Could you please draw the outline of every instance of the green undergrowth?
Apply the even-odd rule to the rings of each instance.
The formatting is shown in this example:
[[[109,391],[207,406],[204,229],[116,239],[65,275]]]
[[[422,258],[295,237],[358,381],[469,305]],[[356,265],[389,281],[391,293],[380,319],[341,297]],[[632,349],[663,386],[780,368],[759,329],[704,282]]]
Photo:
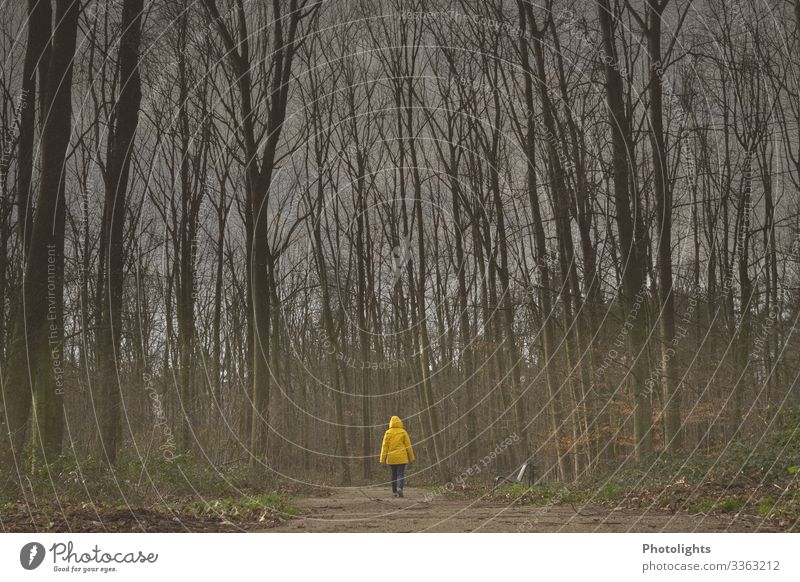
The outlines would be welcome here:
[[[273,512],[277,512],[284,516],[293,516],[299,514],[299,510],[289,504],[289,499],[287,495],[277,492],[271,492],[260,495],[231,498],[212,499],[200,501],[195,500],[187,503],[171,503],[166,506],[175,512],[188,513],[200,517],[208,516],[213,517],[225,516],[255,520],[261,519]]]
[[[745,499],[729,497],[731,498],[724,498],[719,501],[714,501],[710,499],[704,499],[690,505],[689,510],[690,513],[711,513],[715,512],[722,513],[735,513],[742,509],[747,504]]]
[[[693,481],[679,474],[672,481],[661,481],[653,477],[643,476],[638,485],[604,482],[597,479],[586,480],[566,485],[554,483],[538,484],[531,487],[516,484],[492,490],[486,489],[484,499],[524,505],[545,506],[563,504],[596,504],[621,507],[657,509],[694,514],[715,515],[749,515],[775,521],[778,526],[796,530],[800,529],[800,484],[794,479],[758,483],[745,480],[726,482],[710,476]]]
[[[149,459],[144,465],[139,458],[121,455],[114,469],[90,455],[78,461],[64,456],[48,466],[29,466],[21,484],[7,485],[0,494],[0,508],[9,509],[22,504],[28,507],[67,506],[91,506],[121,509],[135,507],[194,516],[199,518],[208,517],[258,521],[275,514],[286,516],[296,515],[299,511],[290,504],[292,496],[301,492],[295,486],[281,483],[269,472],[252,468],[243,463],[233,463],[216,466],[184,454],[171,460],[160,457]]]
[[[793,410],[782,416],[776,430],[755,442],[736,442],[712,454],[657,455],[637,464],[631,463],[609,471],[599,472],[570,484],[538,483],[531,488],[521,485],[513,485],[492,490],[485,487],[486,498],[522,504],[538,505],[595,503],[629,507],[650,508],[709,515],[749,515],[775,521],[781,527],[797,530],[800,517],[800,412]]]

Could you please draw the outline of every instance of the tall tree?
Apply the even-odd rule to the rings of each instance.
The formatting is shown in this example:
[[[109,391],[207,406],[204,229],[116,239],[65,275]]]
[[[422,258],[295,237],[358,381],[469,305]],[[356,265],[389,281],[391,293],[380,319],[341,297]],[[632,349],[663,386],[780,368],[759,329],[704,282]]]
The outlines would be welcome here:
[[[273,0],[269,28],[272,34],[272,51],[268,54],[270,75],[262,99],[254,103],[253,73],[261,68],[251,61],[251,37],[248,31],[248,20],[243,0],[236,0],[233,11],[233,26],[220,13],[215,0],[202,0],[209,18],[220,36],[233,78],[237,87],[239,103],[239,122],[244,159],[247,225],[248,286],[251,311],[248,318],[252,362],[251,367],[252,400],[255,414],[252,425],[251,446],[253,458],[263,459],[267,453],[266,446],[269,405],[272,327],[278,323],[271,320],[277,307],[273,304],[275,295],[271,280],[277,258],[270,244],[270,196],[273,177],[277,166],[279,145],[287,110],[293,61],[304,34],[301,24],[313,21],[321,2],[309,0],[290,0],[287,4]],[[261,105],[266,108],[263,133],[257,130],[256,124]]]
[[[664,128],[663,97],[665,84],[669,84],[669,79],[665,77],[667,65],[663,62],[662,45],[662,27],[663,15],[671,0],[645,0],[645,17],[641,17],[633,8],[629,9],[641,26],[646,40],[649,72],[648,92],[649,96],[649,131],[653,178],[653,186],[656,204],[658,284],[660,299],[659,319],[661,328],[660,350],[662,387],[664,402],[664,437],[666,450],[673,451],[680,449],[682,444],[679,383],[673,343],[675,336],[675,301],[673,285],[672,230],[673,196],[673,181],[669,175],[667,151],[668,146]]]
[[[630,318],[631,330],[625,337],[633,361],[627,380],[633,400],[634,452],[637,461],[652,451],[652,445],[650,394],[644,388],[644,383],[648,375],[648,364],[645,350],[647,343],[646,267],[645,262],[644,244],[640,232],[640,224],[643,218],[638,212],[639,206],[631,194],[631,174],[635,167],[630,115],[626,107],[622,74],[622,62],[618,54],[615,35],[617,12],[611,8],[609,0],[597,0],[598,17],[601,29],[602,43],[601,57],[606,79],[606,95],[608,110],[608,122],[612,133],[613,189],[620,244],[620,260],[624,266],[622,276],[623,287],[622,292],[623,303]]]
[[[66,164],[65,158],[70,137],[72,117],[72,69],[76,44],[79,4],[71,0],[55,0],[51,49],[47,54],[47,84],[40,83],[41,148],[40,161],[41,172],[36,206],[23,278],[21,306],[16,312],[3,385],[8,445],[2,447],[2,471],[18,475],[31,409],[33,413],[34,451],[47,462],[53,460],[61,451],[63,427],[63,375],[62,368],[64,233]]]
[[[120,374],[123,298],[125,259],[125,219],[128,206],[128,185],[142,95],[139,62],[143,0],[123,0],[116,76],[119,84],[116,100],[111,113],[112,119],[107,149],[107,160],[105,172],[105,194],[100,245],[101,250],[98,298],[100,318],[96,335],[97,345],[99,398],[101,446],[102,452],[111,465],[116,463],[121,427],[122,379]]]

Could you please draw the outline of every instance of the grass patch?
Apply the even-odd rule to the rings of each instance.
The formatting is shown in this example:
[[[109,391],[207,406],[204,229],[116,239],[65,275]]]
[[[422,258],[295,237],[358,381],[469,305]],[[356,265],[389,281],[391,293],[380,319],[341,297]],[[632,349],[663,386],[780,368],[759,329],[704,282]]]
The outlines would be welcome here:
[[[767,519],[775,519],[796,522],[800,519],[800,494],[796,492],[789,498],[777,498],[773,496],[765,496],[759,499],[757,506],[759,515]],[[798,528],[797,523],[793,527]]]
[[[262,495],[215,499],[206,501],[192,501],[186,504],[171,504],[171,509],[177,512],[185,511],[199,517],[206,516],[245,519],[260,518],[267,514],[278,513],[284,516],[292,516],[300,514],[300,510],[288,504],[287,497],[279,492],[269,492]]]
[[[144,464],[139,458],[122,454],[113,470],[92,456],[76,461],[65,456],[46,467],[29,467],[21,485],[15,482],[0,495],[0,519],[12,531],[238,531],[243,528],[265,528],[273,526],[301,512],[289,502],[294,494],[304,494],[296,486],[282,484],[271,474],[263,470],[255,470],[243,463],[213,466],[184,454],[169,462],[160,455],[148,458]]]
[[[742,499],[729,498],[719,501],[715,501],[707,499],[694,503],[689,509],[690,513],[710,513],[714,512],[721,513],[728,513],[737,512],[743,508],[746,504],[746,501]]]
[[[625,495],[625,491],[622,486],[612,483],[605,483],[597,492],[596,498],[605,501],[615,501],[621,499]]]

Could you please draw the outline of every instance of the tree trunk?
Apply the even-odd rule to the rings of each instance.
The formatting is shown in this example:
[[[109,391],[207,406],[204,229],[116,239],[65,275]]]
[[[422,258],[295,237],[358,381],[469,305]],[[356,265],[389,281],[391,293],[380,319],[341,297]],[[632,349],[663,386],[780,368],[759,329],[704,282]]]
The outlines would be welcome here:
[[[638,204],[633,204],[629,186],[631,171],[634,166],[630,120],[625,107],[623,81],[620,71],[621,63],[617,56],[614,16],[608,0],[596,0],[602,36],[602,48],[601,52],[606,78],[606,94],[612,135],[614,194],[619,235],[621,261],[625,266],[623,273],[623,302],[631,331],[626,335],[629,352],[633,361],[627,380],[634,403],[633,421],[634,425],[634,454],[637,462],[652,451],[650,394],[643,389],[648,370],[645,348],[647,340],[646,296],[645,279],[646,270],[641,250],[642,242],[639,237],[639,229],[633,220],[632,208],[637,208]]]
[[[65,157],[70,136],[72,109],[71,97],[72,81],[72,63],[75,51],[79,5],[71,0],[55,0],[55,26],[52,38],[53,49],[47,63],[47,78],[61,80],[58,84],[40,88],[43,118],[41,152],[41,173],[37,207],[31,231],[30,248],[24,272],[22,309],[17,310],[4,384],[4,393],[8,446],[2,445],[2,473],[19,475],[21,455],[25,442],[32,397],[35,414],[34,430],[37,453],[42,455],[44,462],[52,461],[60,452],[63,426],[62,328],[63,291],[65,175]]]
[[[523,69],[525,73],[525,100],[528,117],[528,123],[525,141],[526,159],[527,190],[531,207],[539,285],[538,295],[543,322],[543,330],[541,346],[541,366],[544,370],[548,401],[548,420],[557,460],[558,473],[561,480],[566,480],[569,472],[562,436],[564,421],[560,390],[560,383],[556,374],[554,324],[550,269],[544,225],[538,197],[538,180],[536,164],[536,133],[533,117],[535,72],[530,62],[528,38],[523,34],[520,38],[520,43]],[[531,8],[519,0],[520,24],[523,32],[530,29],[528,12]]]
[[[647,43],[650,71],[649,90],[650,104],[649,113],[653,176],[656,202],[656,221],[658,232],[658,267],[661,310],[660,316],[661,334],[661,378],[664,401],[664,437],[666,450],[672,452],[679,450],[682,446],[680,407],[680,395],[677,382],[678,374],[675,355],[675,319],[672,262],[672,203],[673,193],[668,174],[667,161],[667,147],[663,125],[663,69],[661,49],[661,30],[662,16],[668,0],[647,0]]]
[[[18,227],[23,247],[23,256],[27,255],[32,231],[33,215],[31,207],[31,184],[33,169],[34,153],[36,77],[38,67],[41,71],[42,65],[40,59],[45,62],[46,48],[50,40],[52,10],[50,1],[36,0],[28,0],[28,37],[24,62],[21,98],[24,104],[19,121],[17,184]],[[39,114],[45,115],[46,111]]]
[[[112,114],[114,122],[108,145],[105,187],[103,240],[100,245],[106,252],[104,263],[108,271],[104,287],[98,290],[100,297],[100,321],[96,337],[97,341],[99,396],[101,452],[112,466],[116,463],[121,424],[121,407],[120,348],[122,332],[122,303],[124,280],[124,236],[128,181],[141,100],[141,86],[139,72],[139,48],[141,37],[141,15],[144,0],[125,0],[122,13],[122,35],[120,40],[118,61],[119,92]]]

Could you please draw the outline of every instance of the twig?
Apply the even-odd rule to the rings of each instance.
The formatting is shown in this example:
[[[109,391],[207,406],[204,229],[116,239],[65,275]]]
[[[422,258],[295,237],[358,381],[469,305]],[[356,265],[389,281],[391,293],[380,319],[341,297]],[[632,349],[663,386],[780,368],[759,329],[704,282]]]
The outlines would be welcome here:
[[[375,501],[383,503],[387,502],[386,501],[382,499],[378,498],[373,498],[366,494],[361,488],[357,488],[358,491],[368,499],[371,501]]]

